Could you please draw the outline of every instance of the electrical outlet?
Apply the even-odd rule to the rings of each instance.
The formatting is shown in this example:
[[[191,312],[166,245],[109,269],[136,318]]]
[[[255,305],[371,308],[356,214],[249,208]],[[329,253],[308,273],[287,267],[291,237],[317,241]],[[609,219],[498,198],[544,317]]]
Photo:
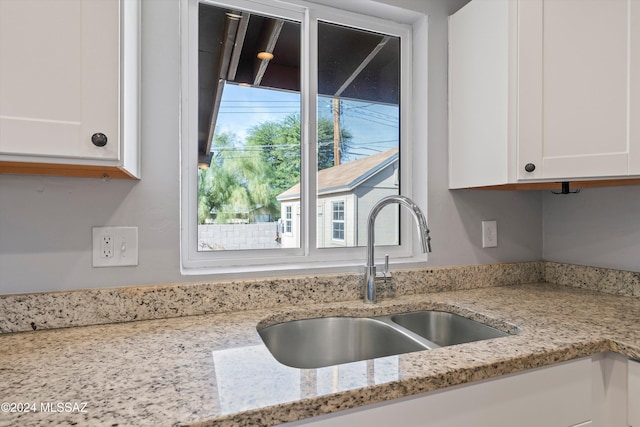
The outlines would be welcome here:
[[[104,233],[101,237],[100,243],[101,241],[100,256],[103,258],[109,258],[113,257],[113,240],[112,236],[108,233]]]
[[[92,263],[93,267],[133,266],[138,265],[138,227],[95,227],[92,229],[93,245],[93,250]]]
[[[485,248],[497,247],[498,238],[497,233],[497,221],[493,220],[489,221],[482,221],[482,247]]]

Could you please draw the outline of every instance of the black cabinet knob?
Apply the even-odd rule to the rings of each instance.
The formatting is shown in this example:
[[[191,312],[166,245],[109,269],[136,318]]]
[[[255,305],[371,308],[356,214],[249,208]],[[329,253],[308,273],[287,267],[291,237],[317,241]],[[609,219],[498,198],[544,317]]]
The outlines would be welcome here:
[[[527,163],[525,166],[525,171],[528,172],[532,172],[534,171],[536,167],[535,164],[531,163]]]
[[[108,140],[107,136],[105,134],[101,133],[94,133],[91,138],[92,143],[96,146],[98,147],[102,147],[106,145]]]

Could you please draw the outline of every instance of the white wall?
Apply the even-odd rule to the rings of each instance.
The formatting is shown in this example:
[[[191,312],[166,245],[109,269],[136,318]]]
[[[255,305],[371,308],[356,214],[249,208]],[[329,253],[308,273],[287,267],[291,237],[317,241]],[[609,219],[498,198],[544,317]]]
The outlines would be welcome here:
[[[584,189],[579,194],[563,195],[556,195],[546,192],[543,199],[544,203],[543,215],[544,221],[544,248],[543,252],[545,260],[627,270],[640,272],[640,187],[636,186]]]
[[[0,294],[54,290],[105,287],[201,280],[200,276],[181,276],[179,266],[179,172],[178,168],[179,104],[179,9],[177,0],[143,0],[142,125],[142,181],[130,181],[0,175]],[[447,140],[446,59],[447,17],[467,0],[384,0],[390,3],[430,14],[429,43],[428,151],[425,143],[420,142],[414,157],[415,167],[423,167],[428,157],[429,185],[427,214],[433,238],[429,265],[454,265],[497,262],[539,260],[542,256],[542,195],[536,192],[447,191]],[[91,226],[130,225],[139,227],[139,266],[95,269],[91,266]],[[498,219],[499,248],[482,249],[480,242],[481,231],[480,222],[484,219]],[[427,183],[414,183],[414,193],[422,200],[427,193]],[[416,76],[417,85],[427,85],[422,76]]]

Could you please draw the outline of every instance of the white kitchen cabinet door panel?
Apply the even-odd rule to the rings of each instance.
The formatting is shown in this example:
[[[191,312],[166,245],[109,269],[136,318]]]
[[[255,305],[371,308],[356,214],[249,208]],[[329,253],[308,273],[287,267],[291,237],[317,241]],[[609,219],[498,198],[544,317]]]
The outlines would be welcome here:
[[[640,427],[640,362],[629,360],[628,365],[628,422],[631,427]]]
[[[0,149],[2,154],[98,159],[119,159],[119,135],[120,1],[40,0],[18,1],[0,1]],[[110,141],[103,147],[96,147],[91,141],[91,136],[97,132],[106,134]]]
[[[630,18],[629,22],[630,28],[630,63],[629,74],[630,78],[629,113],[629,132],[630,150],[629,171],[631,175],[640,175],[640,2],[636,1],[632,1],[629,6],[630,8]]]
[[[526,1],[519,1],[519,71],[518,178],[524,180],[581,178],[626,176],[633,172],[640,143],[638,129],[638,97],[636,88],[640,85],[640,73],[631,72],[638,64],[640,45],[637,40],[640,4],[635,0],[562,0]],[[537,166],[533,172],[526,172],[525,167],[529,162]]]
[[[65,157],[80,150],[81,128],[80,122],[74,122],[55,120],[40,119],[12,116],[1,116],[0,121],[0,153],[9,153],[23,155],[61,156]]]
[[[286,424],[282,426],[329,427],[377,426],[429,427],[486,427],[507,426],[530,427],[585,427],[591,425],[594,410],[592,400],[592,370],[594,366],[590,357],[529,371],[426,394],[421,396],[350,411],[345,414],[338,414]]]
[[[504,22],[509,22],[511,9],[508,0],[472,1],[449,19],[449,183],[452,188],[472,187],[479,181],[487,185],[506,183],[509,179],[507,164],[512,161],[508,156],[509,126],[509,50],[510,28]]]

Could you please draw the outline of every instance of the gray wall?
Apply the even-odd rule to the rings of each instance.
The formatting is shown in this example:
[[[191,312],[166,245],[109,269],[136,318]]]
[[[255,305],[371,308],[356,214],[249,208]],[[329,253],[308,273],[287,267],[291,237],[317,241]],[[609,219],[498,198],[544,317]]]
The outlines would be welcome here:
[[[181,276],[179,266],[179,92],[179,12],[177,0],[143,0],[142,113],[142,181],[132,181],[0,175],[0,294],[54,290],[106,287],[201,280],[202,276]],[[509,261],[539,260],[542,256],[542,194],[535,192],[480,192],[447,190],[447,133],[446,64],[447,16],[467,1],[439,0],[385,0],[390,3],[430,14],[429,69],[428,192],[426,182],[414,183],[414,190],[422,199],[428,193],[428,216],[433,239],[429,265],[455,265]],[[91,268],[91,226],[130,225],[139,227],[139,267]],[[481,223],[482,219],[498,219],[499,248],[481,249]],[[422,142],[415,154],[417,166],[424,166],[428,148]]]
[[[563,195],[556,195],[546,192],[543,199],[544,205],[543,213],[544,223],[544,259],[551,261],[561,262],[627,270],[640,272],[640,186],[583,189],[579,194]]]

